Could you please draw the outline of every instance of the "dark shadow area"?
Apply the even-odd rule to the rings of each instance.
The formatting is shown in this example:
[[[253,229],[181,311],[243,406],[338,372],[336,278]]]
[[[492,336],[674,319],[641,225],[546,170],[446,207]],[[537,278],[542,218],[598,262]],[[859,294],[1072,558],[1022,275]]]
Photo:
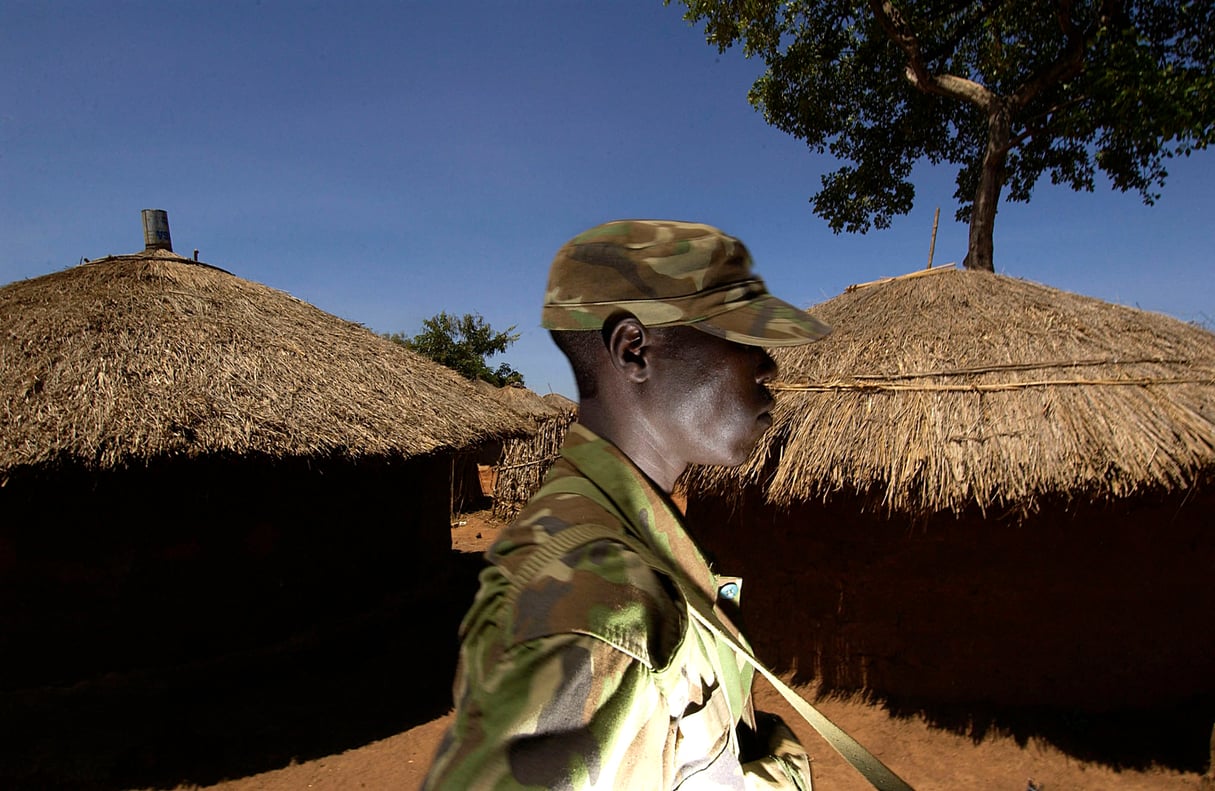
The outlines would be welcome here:
[[[1106,504],[1075,501],[1048,503],[1027,518],[942,514],[916,519],[888,516],[860,498],[834,497],[830,503],[806,503],[791,512],[775,509],[750,490],[738,501],[690,495],[687,509],[690,525],[722,573],[743,576],[742,624],[758,655],[781,673],[795,670],[797,683],[816,682],[823,694],[861,694],[899,714],[923,714],[931,724],[977,739],[994,732],[1011,734],[1024,743],[1037,736],[1075,757],[1118,768],[1161,767],[1201,773],[1209,760],[1209,740],[1215,718],[1215,631],[1209,627],[1215,607],[1215,546],[1210,530],[1215,494],[1210,489]]]
[[[391,596],[417,589],[450,552],[449,459],[287,459],[210,457],[98,473],[67,466],[48,474],[12,475],[0,495],[0,619],[0,690],[71,684],[104,674],[183,664],[194,659],[279,643],[320,623],[342,621],[348,614],[368,611]]]
[[[1009,736],[1024,748],[1031,740],[1040,740],[1079,760],[1102,764],[1118,770],[1142,771],[1161,766],[1184,772],[1202,773],[1207,769],[1212,724],[1215,720],[1215,699],[1206,699],[1159,708],[1113,711],[1099,713],[1050,707],[972,706],[946,706],[885,700],[884,707],[896,717],[921,716],[931,725],[969,738],[977,744],[992,736]]]
[[[459,623],[472,598],[481,559],[452,552],[450,524],[451,458],[328,458],[214,457],[172,460],[98,473],[69,465],[11,473],[0,498],[0,789],[123,789],[213,783],[348,749],[430,720],[449,709]]]
[[[175,664],[89,678],[70,685],[0,691],[0,735],[6,756],[0,769],[0,787],[14,791],[115,791],[133,788],[172,788],[180,784],[211,784],[333,754],[379,740],[440,716],[449,710],[457,650],[457,627],[475,592],[477,574],[483,563],[480,555],[453,553],[450,562],[431,580],[432,588],[395,594],[370,611],[334,617],[278,643]]]

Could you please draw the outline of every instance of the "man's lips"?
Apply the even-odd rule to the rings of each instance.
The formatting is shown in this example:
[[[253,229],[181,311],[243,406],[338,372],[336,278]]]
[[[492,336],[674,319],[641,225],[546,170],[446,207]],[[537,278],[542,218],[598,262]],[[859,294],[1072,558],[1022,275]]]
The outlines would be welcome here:
[[[765,387],[763,391],[764,402],[762,406],[762,413],[770,418],[771,418],[771,413],[775,406],[775,399]]]
[[[775,406],[775,400],[770,391],[765,387],[761,387],[761,404],[759,412],[757,416],[757,421],[766,429],[772,425],[773,419],[771,413]]]

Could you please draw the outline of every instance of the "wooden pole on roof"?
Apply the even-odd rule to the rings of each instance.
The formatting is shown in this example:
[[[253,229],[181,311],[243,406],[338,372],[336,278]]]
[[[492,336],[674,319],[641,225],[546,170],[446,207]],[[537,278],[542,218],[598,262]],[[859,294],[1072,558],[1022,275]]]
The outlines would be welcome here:
[[[933,264],[933,260],[939,217],[940,210],[937,206],[934,216],[928,260],[927,267],[925,268],[931,269]]]

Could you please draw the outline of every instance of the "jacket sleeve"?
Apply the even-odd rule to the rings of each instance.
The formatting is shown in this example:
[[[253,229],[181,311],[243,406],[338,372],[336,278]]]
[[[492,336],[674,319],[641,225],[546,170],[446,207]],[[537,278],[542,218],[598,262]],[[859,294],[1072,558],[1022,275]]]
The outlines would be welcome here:
[[[457,716],[439,749],[423,789],[472,791],[483,789],[605,789],[665,787],[654,781],[657,766],[669,778],[673,759],[665,754],[671,722],[666,705],[646,666],[592,636],[569,634],[542,638],[519,644],[496,657],[469,657],[466,672],[475,677],[457,680]]]
[[[812,791],[810,759],[794,733],[777,715],[759,712],[756,716],[765,741],[768,754],[742,765],[747,791]]]

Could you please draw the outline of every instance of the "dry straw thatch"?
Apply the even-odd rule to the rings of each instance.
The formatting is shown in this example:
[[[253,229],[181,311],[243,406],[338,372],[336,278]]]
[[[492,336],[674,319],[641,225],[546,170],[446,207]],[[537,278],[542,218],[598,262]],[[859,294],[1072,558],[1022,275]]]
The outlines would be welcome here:
[[[100,470],[171,457],[192,457],[204,454],[261,454],[270,457],[409,457],[468,446],[490,437],[506,437],[528,429],[520,417],[451,371],[382,338],[358,324],[339,319],[290,295],[164,251],[151,250],[133,255],[111,257],[0,287],[0,478],[19,468],[52,466],[62,461]]]
[[[487,382],[479,380],[475,383],[479,390],[495,398],[522,417],[536,421],[540,421],[550,418],[560,411],[555,408],[541,396],[526,387],[518,385],[509,385],[499,388]]]
[[[968,509],[1033,511],[1047,498],[1110,500],[1150,492],[1185,491],[1215,471],[1215,334],[1166,316],[1115,305],[1011,277],[951,269],[931,270],[855,288],[811,309],[835,329],[826,339],[807,346],[773,351],[780,367],[773,426],[745,466],[735,470],[708,468],[692,470],[685,485],[728,496],[746,486],[761,485],[766,500],[780,507],[855,493],[875,507],[910,515]]]
[[[578,403],[558,393],[549,393],[540,397],[544,402],[550,406],[562,412],[572,413],[577,412]]]

